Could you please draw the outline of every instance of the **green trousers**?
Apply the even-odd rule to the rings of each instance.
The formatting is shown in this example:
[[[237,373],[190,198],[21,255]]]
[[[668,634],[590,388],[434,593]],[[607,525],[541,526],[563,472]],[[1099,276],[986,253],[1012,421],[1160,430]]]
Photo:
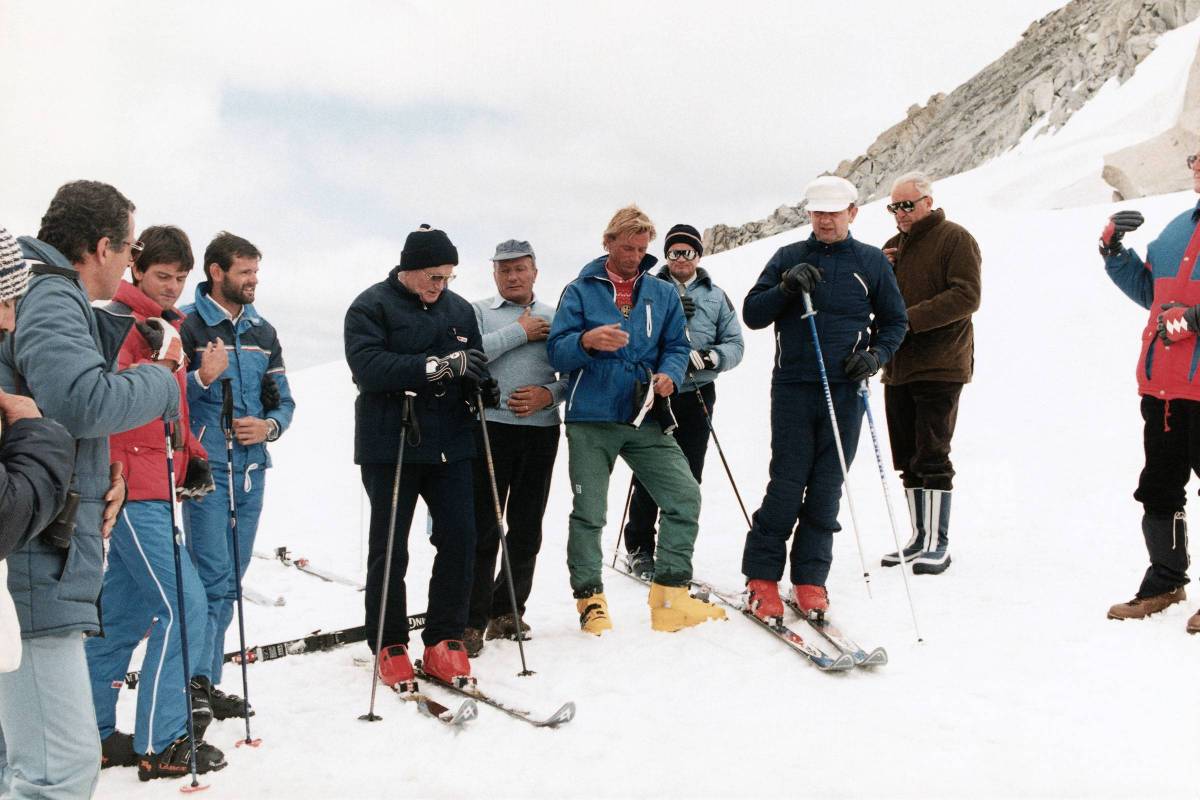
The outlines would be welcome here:
[[[692,555],[697,534],[700,505],[699,488],[674,437],[663,433],[657,422],[647,422],[637,429],[622,423],[580,423],[565,425],[569,449],[569,472],[573,496],[573,509],[569,519],[568,564],[572,588],[579,597],[603,589],[601,536],[606,520],[610,477],[617,457],[622,457],[659,507],[661,513],[655,563],[655,582],[671,586],[686,586],[692,575]]]

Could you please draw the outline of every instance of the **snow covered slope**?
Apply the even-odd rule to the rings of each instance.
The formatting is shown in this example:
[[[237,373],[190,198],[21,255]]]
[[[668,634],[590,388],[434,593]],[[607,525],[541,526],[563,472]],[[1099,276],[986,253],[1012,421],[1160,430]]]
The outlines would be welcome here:
[[[1133,596],[1146,560],[1132,491],[1141,465],[1140,424],[1133,372],[1144,311],[1131,304],[1106,278],[1094,244],[1107,215],[1118,207],[1137,207],[1150,221],[1127,242],[1141,251],[1167,220],[1196,202],[1190,192],[1114,206],[1098,184],[1101,152],[1158,131],[1155,109],[1175,101],[1165,87],[1185,72],[1200,35],[1196,23],[1168,35],[1125,87],[1109,86],[1057,136],[1032,139],[1001,159],[935,186],[938,204],[977,236],[985,258],[983,307],[977,317],[977,379],[964,391],[954,455],[958,473],[952,530],[954,565],[941,577],[911,577],[924,643],[917,645],[899,572],[878,567],[878,557],[893,547],[869,435],[864,434],[851,477],[874,599],[865,590],[846,512],[829,584],[837,615],[862,644],[887,646],[892,663],[872,674],[821,675],[740,617],[671,635],[651,632],[644,588],[612,572],[605,578],[616,630],[600,639],[580,634],[564,566],[569,501],[563,443],[528,618],[536,636],[526,649],[534,677],[520,678],[515,643],[490,643],[472,666],[482,685],[549,713],[562,700],[575,699],[579,716],[562,730],[534,730],[485,709],[461,734],[444,729],[385,691],[379,698],[383,722],[364,724],[371,675],[352,660],[368,651],[361,645],[249,667],[259,750],[234,749],[241,727],[236,721],[214,723],[207,737],[226,751],[230,766],[209,778],[212,797],[1195,797],[1198,776],[1200,639],[1182,631],[1195,600],[1143,623],[1107,621],[1107,606]],[[353,387],[344,363],[294,373],[296,425],[275,447],[258,547],[285,545],[331,569],[361,575],[364,520],[356,468],[351,463]],[[716,427],[743,495],[756,508],[766,482],[771,335],[749,332],[746,362],[719,382]],[[362,622],[362,594],[275,564],[256,560],[247,585],[288,599],[284,608],[248,607],[248,639],[257,644]],[[745,526],[713,447],[706,469],[696,575],[736,589]],[[703,261],[717,282],[740,300],[773,250],[809,232],[804,229]],[[410,534],[409,609],[422,610],[431,556],[420,508]],[[108,770],[101,777],[100,798],[175,796],[178,782],[136,787],[134,770]],[[892,231],[892,221],[879,203],[864,208],[851,230],[862,240],[880,244]],[[613,476],[606,550],[612,547],[629,474],[622,465]],[[124,729],[132,725],[133,697],[127,692],[120,709]],[[237,671],[228,671],[224,687],[240,693]],[[882,426],[881,390],[872,403]]]

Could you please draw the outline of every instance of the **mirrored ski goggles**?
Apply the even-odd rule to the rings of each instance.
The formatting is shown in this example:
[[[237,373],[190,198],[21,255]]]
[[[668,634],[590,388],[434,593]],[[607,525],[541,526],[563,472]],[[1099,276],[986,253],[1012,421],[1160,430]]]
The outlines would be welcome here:
[[[1187,156],[1186,161],[1188,169],[1193,169],[1197,161],[1200,160],[1200,155],[1195,154]]]
[[[675,261],[683,260],[690,261],[694,260],[698,257],[698,253],[693,249],[672,249],[668,251],[666,255],[668,260]]]
[[[900,211],[911,212],[915,209],[917,203],[927,198],[927,196],[922,196],[914,200],[904,200],[886,204],[886,210],[893,215]]]

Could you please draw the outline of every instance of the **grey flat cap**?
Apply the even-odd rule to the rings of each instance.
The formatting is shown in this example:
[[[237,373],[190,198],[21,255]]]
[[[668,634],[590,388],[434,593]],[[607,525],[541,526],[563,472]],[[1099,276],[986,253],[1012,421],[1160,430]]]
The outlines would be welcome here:
[[[519,258],[527,256],[536,260],[533,248],[528,241],[509,239],[497,245],[495,253],[491,260],[496,261],[501,261]]]

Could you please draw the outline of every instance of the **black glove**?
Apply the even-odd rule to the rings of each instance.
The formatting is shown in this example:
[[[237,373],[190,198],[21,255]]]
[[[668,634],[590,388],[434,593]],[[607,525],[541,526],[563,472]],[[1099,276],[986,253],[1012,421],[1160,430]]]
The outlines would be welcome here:
[[[485,354],[479,350],[470,349],[453,352],[443,357],[430,356],[426,360],[426,376],[430,383],[448,379],[460,379],[477,384],[484,380],[487,375],[485,368],[488,360]]]
[[[817,283],[822,282],[822,276],[817,267],[807,263],[801,263],[790,268],[782,275],[780,285],[785,294],[792,295],[803,293],[811,293]]]
[[[681,294],[680,297],[681,302],[686,319],[691,320],[695,313],[696,307],[694,299],[690,296],[685,294]]]
[[[1135,230],[1144,223],[1144,217],[1140,212],[1132,210],[1121,210],[1110,216],[1109,220],[1100,237],[1099,251],[1102,256],[1116,255],[1123,250],[1122,239],[1125,233]]]
[[[209,463],[206,459],[198,457],[192,457],[188,462],[183,483],[178,489],[179,499],[195,499],[203,497],[215,490],[215,484]]]
[[[281,397],[277,383],[272,376],[268,374],[264,374],[261,384],[260,399],[264,413],[280,408],[281,403]]]
[[[712,350],[703,352],[692,350],[690,354],[688,369],[689,374],[702,370],[709,369],[709,370],[716,369],[717,363],[717,358]]]
[[[879,360],[869,349],[852,353],[843,361],[843,368],[846,375],[849,379],[856,382],[870,378],[879,370],[881,365]]]
[[[1157,334],[1163,343],[1169,345],[1197,335],[1200,330],[1200,305],[1192,306],[1176,302],[1169,302],[1161,305],[1163,312],[1157,316]]]

